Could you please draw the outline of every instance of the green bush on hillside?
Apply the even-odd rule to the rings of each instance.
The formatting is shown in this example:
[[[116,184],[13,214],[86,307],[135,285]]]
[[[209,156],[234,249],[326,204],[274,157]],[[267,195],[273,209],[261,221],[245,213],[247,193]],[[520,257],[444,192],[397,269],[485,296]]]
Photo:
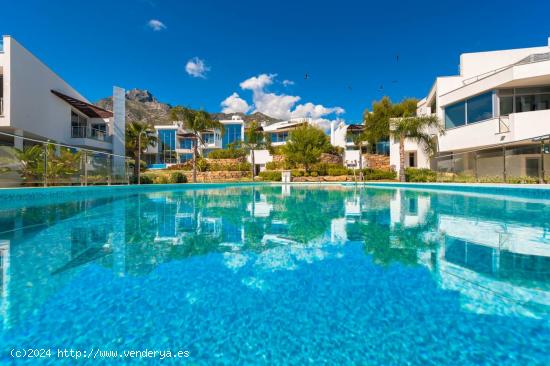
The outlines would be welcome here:
[[[240,158],[246,156],[246,151],[243,149],[230,148],[228,149],[217,149],[210,152],[207,157],[210,159],[233,159]]]
[[[392,180],[396,179],[396,174],[394,171],[388,170],[382,170],[378,169],[366,168],[367,169],[363,169],[363,176],[365,180]]]
[[[173,183],[186,183],[188,182],[187,177],[183,174],[179,172],[175,172],[177,173],[172,173],[170,177],[170,182]]]
[[[259,176],[262,180],[267,181],[281,181],[282,179],[282,177],[281,172],[277,171],[271,171],[267,170],[259,173]]]
[[[423,168],[419,169],[417,168],[406,168],[405,171],[406,182],[437,182],[437,173],[429,169]]]

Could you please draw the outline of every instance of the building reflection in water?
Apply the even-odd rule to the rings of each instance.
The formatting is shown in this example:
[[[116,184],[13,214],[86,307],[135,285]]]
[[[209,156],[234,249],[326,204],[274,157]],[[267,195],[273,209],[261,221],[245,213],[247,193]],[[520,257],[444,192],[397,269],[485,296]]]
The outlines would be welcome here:
[[[396,264],[426,267],[441,288],[459,293],[462,309],[469,312],[536,317],[548,314],[550,307],[550,212],[545,202],[409,191],[397,189],[362,189],[333,186],[322,188],[284,185],[276,186],[155,192],[127,197],[113,197],[86,200],[54,207],[50,205],[1,211],[0,216],[2,227],[0,234],[0,313],[5,327],[22,320],[89,265],[98,265],[111,271],[116,276],[145,276],[163,263],[180,260],[200,255],[220,254],[224,264],[234,272],[251,261],[259,273],[243,280],[244,285],[266,289],[261,270],[292,270],[312,262],[342,256],[341,245],[355,245],[380,266]],[[49,223],[36,226],[36,221]]]

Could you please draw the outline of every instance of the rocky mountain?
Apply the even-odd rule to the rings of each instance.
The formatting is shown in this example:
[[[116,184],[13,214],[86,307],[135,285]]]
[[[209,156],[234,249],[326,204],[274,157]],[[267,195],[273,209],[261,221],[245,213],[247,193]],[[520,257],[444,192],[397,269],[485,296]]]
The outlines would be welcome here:
[[[131,89],[126,92],[126,104],[127,122],[145,121],[152,125],[156,125],[171,124],[170,115],[170,111],[172,107],[170,104],[160,102],[152,93],[147,90],[135,89]],[[246,124],[252,121],[272,123],[279,121],[279,120],[258,112],[253,113],[248,115],[241,113],[228,114],[219,112],[221,113],[210,113],[212,118],[218,120],[227,119],[236,114],[242,117]],[[109,110],[113,109],[112,97],[107,97],[96,102],[96,106]]]

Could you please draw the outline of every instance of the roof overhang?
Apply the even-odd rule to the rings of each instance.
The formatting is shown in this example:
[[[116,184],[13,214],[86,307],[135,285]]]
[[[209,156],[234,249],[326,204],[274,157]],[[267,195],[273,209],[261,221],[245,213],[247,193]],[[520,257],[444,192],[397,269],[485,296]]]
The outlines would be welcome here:
[[[64,94],[54,90],[51,90],[52,93],[85,115],[91,118],[110,118],[114,116],[112,112],[75,98]]]

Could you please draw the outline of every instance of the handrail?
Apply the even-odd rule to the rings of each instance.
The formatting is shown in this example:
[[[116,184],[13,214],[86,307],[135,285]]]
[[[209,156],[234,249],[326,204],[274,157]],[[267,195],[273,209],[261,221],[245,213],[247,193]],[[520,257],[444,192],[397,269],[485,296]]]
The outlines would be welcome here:
[[[88,152],[106,155],[110,155],[115,157],[119,157],[127,159],[134,159],[127,156],[110,153],[105,151],[95,150],[90,149],[79,146],[64,144],[48,140],[43,140],[37,139],[21,136],[14,134],[0,131],[0,135],[9,136],[15,138],[19,138],[30,141],[43,144],[49,144],[72,149],[75,149]]]
[[[550,52],[548,53],[542,53],[532,54],[526,57],[515,63],[498,68],[466,79],[462,81],[463,85],[467,85],[480,80],[484,78],[513,67],[516,66],[539,62],[546,61],[550,60]]]
[[[510,132],[509,116],[505,115],[507,116],[500,116],[498,117],[499,125],[499,130],[498,134],[501,134]]]
[[[550,135],[546,134],[544,135],[540,135],[525,139],[513,141],[508,142],[499,144],[488,145],[481,148],[473,149],[465,151],[458,152],[442,155],[434,155],[433,158],[444,158],[448,157],[452,158],[457,156],[475,152],[479,152],[487,150],[491,150],[497,148],[501,148],[506,147],[510,145],[516,145],[522,142],[529,142],[545,140],[550,140]]]

